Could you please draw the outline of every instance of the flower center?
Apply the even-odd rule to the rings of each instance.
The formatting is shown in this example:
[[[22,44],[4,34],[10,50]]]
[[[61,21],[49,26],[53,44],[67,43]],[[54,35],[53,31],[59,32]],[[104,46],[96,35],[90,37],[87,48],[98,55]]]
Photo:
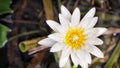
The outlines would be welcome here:
[[[69,28],[66,32],[63,40],[63,42],[74,49],[78,49],[82,47],[83,45],[84,47],[84,43],[86,39],[86,35],[84,33],[84,29],[79,27],[73,27]]]

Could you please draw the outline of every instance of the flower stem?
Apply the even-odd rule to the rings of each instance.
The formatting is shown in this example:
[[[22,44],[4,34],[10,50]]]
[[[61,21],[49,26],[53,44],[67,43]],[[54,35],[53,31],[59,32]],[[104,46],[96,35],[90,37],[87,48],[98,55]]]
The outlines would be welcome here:
[[[8,41],[11,41],[19,37],[26,36],[24,35],[29,35],[41,32],[38,30],[35,31],[25,32],[14,36],[9,38]]]
[[[77,68],[74,64],[72,67],[73,68]]]

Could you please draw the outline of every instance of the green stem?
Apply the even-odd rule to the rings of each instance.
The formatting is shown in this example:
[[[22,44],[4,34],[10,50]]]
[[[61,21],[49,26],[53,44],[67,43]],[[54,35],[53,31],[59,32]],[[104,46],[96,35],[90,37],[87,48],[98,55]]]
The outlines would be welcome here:
[[[11,41],[17,38],[24,36],[33,34],[41,32],[38,30],[35,31],[25,32],[14,36],[9,38],[8,41]]]
[[[37,46],[37,42],[42,39],[44,38],[42,37],[37,37],[39,38],[35,38],[30,40],[26,40],[19,43],[19,47],[22,52],[25,52],[31,49],[36,47]]]
[[[72,67],[73,68],[77,68],[74,64]]]
[[[108,61],[105,65],[104,68],[112,68],[113,64],[115,64],[117,61],[119,57],[120,53],[120,40],[116,47],[114,51],[113,52],[113,53]]]

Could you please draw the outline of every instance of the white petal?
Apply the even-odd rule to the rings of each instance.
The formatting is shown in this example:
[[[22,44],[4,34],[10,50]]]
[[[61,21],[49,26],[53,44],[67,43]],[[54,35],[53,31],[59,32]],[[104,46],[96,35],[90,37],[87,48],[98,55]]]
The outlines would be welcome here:
[[[61,8],[61,12],[63,16],[64,15],[69,21],[71,18],[71,13],[66,9],[68,8],[65,8],[62,4]]]
[[[45,38],[45,39],[39,41],[38,44],[45,46],[50,47],[57,42],[49,38]]]
[[[77,56],[74,52],[71,52],[71,57],[72,61],[76,67],[78,66],[79,62],[79,60]]]
[[[94,28],[86,31],[86,32],[84,33],[88,35],[88,39],[89,38],[97,37],[103,34],[107,29],[102,27],[100,28],[96,27],[98,28]]]
[[[80,60],[83,60],[82,62],[84,62],[84,63],[91,63],[91,57],[90,54],[85,50],[83,49],[78,50],[78,52],[76,53]],[[84,59],[84,60],[83,59]]]
[[[84,65],[81,65],[81,68],[88,68],[88,63],[84,63]]]
[[[87,51],[85,54],[85,58],[86,62],[89,62],[87,63],[91,64],[91,57],[89,53]]]
[[[87,36],[87,38],[93,38],[97,36],[95,36],[98,32],[98,30],[94,29],[88,29],[90,30],[86,30],[85,33]]]
[[[62,52],[62,54],[59,62],[59,66],[62,67],[67,63],[69,56],[71,52],[71,49],[70,49],[66,47],[65,47]]]
[[[106,30],[107,32],[107,29],[102,27],[98,27],[93,29],[99,30],[97,31],[99,32],[95,35],[97,36],[99,36],[102,35]]]
[[[61,25],[56,22],[52,20],[48,20],[46,21],[49,26],[55,31],[58,31],[57,28],[60,27],[60,26]]]
[[[88,45],[90,46],[86,46],[86,50],[90,51],[89,52],[97,57],[102,58],[105,56],[103,54],[100,50],[100,49],[93,45]]]
[[[83,18],[81,21],[84,20],[88,18],[93,18],[93,17],[95,14],[96,9],[94,8],[92,8],[92,10],[91,8]]]
[[[74,25],[78,25],[80,20],[80,12],[79,8],[76,8],[73,12],[71,20],[71,23]]]
[[[75,52],[77,57],[78,57],[78,61],[79,65],[81,65],[82,68],[88,68],[88,63],[86,61],[85,56],[84,58],[85,53],[81,50],[79,50]],[[89,57],[88,56],[88,58],[89,58]]]
[[[101,39],[97,38],[91,38],[87,40],[88,44],[98,45],[102,45],[103,43],[103,41]]]
[[[84,56],[84,51],[80,50],[79,49],[76,53],[76,55],[80,58],[78,59],[83,60]]]
[[[83,54],[80,53],[77,50],[74,55],[76,56],[76,57],[73,57],[74,58],[74,60],[77,60],[76,62],[76,65],[78,63],[82,68],[88,68],[88,64],[83,56]],[[82,56],[80,57],[80,56]],[[71,54],[72,54],[72,53]],[[77,57],[77,58],[76,57]],[[75,59],[76,58],[76,59]],[[77,59],[78,59],[78,60]]]
[[[98,20],[98,17],[96,17],[92,18],[89,22],[90,23],[86,23],[87,25],[86,24],[86,29],[89,29],[94,27]]]
[[[59,14],[59,18],[60,22],[62,25],[62,26],[66,26],[66,28],[69,24],[70,23],[69,20],[68,20],[65,18],[64,17],[62,14]]]
[[[90,23],[90,21],[94,18],[86,18],[88,19],[81,20],[79,26],[84,27],[82,28],[87,29]]]
[[[60,33],[55,33],[48,35],[48,37],[56,41],[61,42],[62,41],[62,37]]]
[[[54,44],[50,50],[50,52],[56,52],[61,50],[66,46],[62,43],[58,43]]]
[[[63,34],[65,31],[66,33],[66,31],[68,28],[68,26],[60,26],[62,27],[58,27],[57,29],[59,33]]]
[[[83,59],[80,60],[79,58],[79,66],[80,64],[82,68],[88,68],[88,63],[84,61],[84,57]]]

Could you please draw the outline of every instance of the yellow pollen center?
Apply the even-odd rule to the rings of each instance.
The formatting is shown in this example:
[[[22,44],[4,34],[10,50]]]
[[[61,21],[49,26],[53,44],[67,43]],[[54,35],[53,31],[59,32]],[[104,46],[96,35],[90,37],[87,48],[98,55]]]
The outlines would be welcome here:
[[[63,40],[65,44],[73,48],[74,49],[78,49],[82,47],[83,45],[84,47],[84,43],[86,39],[86,35],[84,33],[84,29],[79,27],[72,27],[70,28],[66,31],[66,32]]]

